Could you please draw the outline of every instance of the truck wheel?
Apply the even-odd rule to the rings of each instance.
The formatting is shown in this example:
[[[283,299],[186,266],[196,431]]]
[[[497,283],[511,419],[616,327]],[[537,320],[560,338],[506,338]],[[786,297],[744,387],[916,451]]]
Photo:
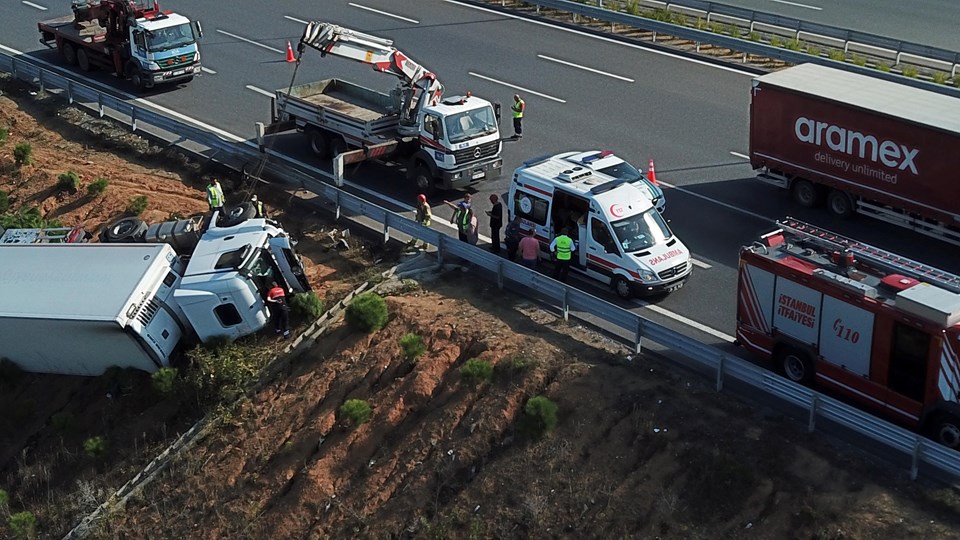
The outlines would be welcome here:
[[[345,152],[348,150],[348,145],[342,137],[337,135],[330,136],[329,147],[329,156],[331,159],[336,157],[336,156]]]
[[[127,243],[140,241],[147,229],[146,223],[141,219],[134,217],[126,217],[118,220],[108,226],[103,232],[101,236],[101,240],[106,243]]]
[[[76,65],[77,61],[77,56],[75,47],[69,42],[63,41],[60,45],[60,52],[65,62],[69,65]]]
[[[415,168],[412,176],[416,187],[419,193],[429,196],[436,192],[436,188],[433,177],[428,167],[424,165],[417,165]]]
[[[615,276],[613,282],[613,288],[616,293],[620,298],[625,299],[630,299],[633,297],[633,293],[631,289],[630,284],[624,277],[620,276]]]
[[[311,129],[308,134],[311,151],[320,159],[325,160],[330,158],[330,142],[326,133],[318,129]]]
[[[138,92],[142,92],[147,89],[146,82],[139,66],[132,62],[127,64],[125,72],[127,77]]]
[[[814,368],[808,354],[793,347],[784,346],[775,353],[775,358],[779,369],[782,374],[793,382],[808,386],[813,382],[814,374]]]
[[[87,72],[92,71],[93,67],[90,62],[87,54],[85,50],[82,48],[76,51],[76,61],[81,70]]]
[[[854,202],[848,194],[840,190],[833,189],[827,194],[826,206],[829,213],[837,217],[844,218],[850,218],[855,212]]]
[[[934,416],[927,426],[928,436],[932,439],[941,444],[955,450],[960,450],[960,418],[948,413],[941,412]]]
[[[794,201],[801,206],[807,208],[813,208],[820,204],[821,197],[821,193],[817,186],[806,180],[798,180],[793,181],[791,187],[791,194]]]
[[[256,215],[256,211],[252,203],[248,202],[244,202],[225,211],[224,215],[220,220],[220,227],[229,227],[240,224],[248,219],[252,218]]]

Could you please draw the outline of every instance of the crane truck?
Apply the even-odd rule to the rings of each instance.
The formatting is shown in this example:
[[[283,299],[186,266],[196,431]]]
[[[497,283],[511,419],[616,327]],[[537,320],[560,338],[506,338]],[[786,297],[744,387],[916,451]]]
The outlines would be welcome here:
[[[350,163],[370,158],[394,160],[405,165],[407,174],[420,192],[429,193],[438,188],[457,189],[499,176],[502,166],[499,116],[496,107],[488,101],[469,95],[443,98],[443,87],[436,75],[394,47],[392,41],[321,22],[309,22],[298,44],[298,61],[307,47],[319,50],[322,56],[333,55],[369,65],[375,70],[400,78],[399,85],[388,95],[344,80],[328,79],[277,90],[272,102],[271,125],[258,125],[259,136],[295,129],[308,137],[311,150],[322,159],[334,157],[351,149],[363,149],[352,153]]]
[[[234,208],[216,225],[204,227],[202,219],[185,219],[149,225],[136,218],[123,218],[105,229],[98,242],[86,242],[84,236],[63,231],[7,230],[0,241],[0,352],[0,358],[8,359],[27,372],[98,376],[112,366],[129,367],[151,372],[170,365],[178,349],[191,340],[235,339],[261,330],[270,317],[263,297],[274,281],[290,293],[309,291],[310,287],[293,241],[277,221],[251,217],[254,209],[248,204]],[[218,223],[216,212],[209,223]]]
[[[161,11],[156,1],[151,5],[142,0],[72,0],[72,15],[39,22],[40,42],[49,47],[56,47],[67,64],[79,66],[82,71],[90,71],[98,67],[130,80],[138,92],[160,84],[188,83],[201,71],[200,55],[196,40],[202,33],[199,23],[192,23],[188,18],[170,11]]]

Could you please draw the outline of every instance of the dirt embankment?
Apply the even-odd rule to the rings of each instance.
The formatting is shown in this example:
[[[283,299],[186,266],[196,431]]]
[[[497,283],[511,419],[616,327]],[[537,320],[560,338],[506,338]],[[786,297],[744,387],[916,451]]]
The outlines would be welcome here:
[[[111,510],[95,527],[95,538],[668,538],[673,539],[758,538],[958,538],[960,503],[952,490],[909,480],[861,454],[807,433],[800,424],[712,390],[709,385],[649,357],[630,358],[621,347],[464,273],[453,273],[420,289],[388,296],[391,315],[386,328],[367,336],[340,325],[251,399],[220,410],[221,425],[128,504]],[[9,494],[9,503],[0,506],[0,536],[11,537],[10,513],[32,512],[40,538],[58,538],[193,422],[200,412],[186,400],[170,400],[151,391],[147,377],[121,372],[93,380],[35,375],[0,382],[0,488]],[[129,136],[107,138],[112,154],[94,146],[90,129],[110,131],[109,126],[48,102],[38,103],[9,83],[4,91],[16,99],[0,98],[0,126],[11,130],[0,152],[0,190],[10,191],[15,210],[33,204],[46,216],[95,229],[122,211],[134,195],[148,196],[148,220],[205,208],[199,187],[210,171],[188,163],[167,167],[181,158]],[[323,217],[293,211],[284,204],[271,208],[297,236],[320,294],[329,299],[351,288],[366,270],[364,256],[348,259],[325,248]],[[540,440],[523,430],[527,400],[542,394],[557,404],[558,426]],[[348,399],[365,399],[372,407],[372,420],[355,429],[346,428],[337,409]],[[471,358],[493,365],[491,381],[467,385],[460,371]],[[410,332],[422,336],[427,350],[414,362],[403,357],[398,341]],[[78,193],[56,193],[57,175],[72,167],[83,179]],[[32,144],[35,163],[19,168],[12,165],[12,147],[22,141]],[[100,175],[111,180],[105,195],[89,198],[84,186]],[[84,450],[85,440],[104,436],[109,449],[97,458]]]

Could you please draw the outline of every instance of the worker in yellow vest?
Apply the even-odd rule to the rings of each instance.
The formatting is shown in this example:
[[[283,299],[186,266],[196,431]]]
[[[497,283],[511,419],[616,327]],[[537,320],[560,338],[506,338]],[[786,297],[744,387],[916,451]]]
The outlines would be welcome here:
[[[206,193],[211,212],[216,211],[220,211],[222,214],[225,199],[222,188],[218,180],[212,177],[206,188]]]
[[[561,282],[565,283],[567,278],[573,254],[576,250],[576,244],[571,237],[568,236],[568,229],[564,228],[559,236],[555,237],[550,245],[551,252],[554,253],[556,264],[554,278]]]
[[[514,138],[518,139],[522,138],[522,121],[525,109],[525,103],[522,99],[519,94],[514,94],[514,102],[511,108],[513,120],[514,134]]]

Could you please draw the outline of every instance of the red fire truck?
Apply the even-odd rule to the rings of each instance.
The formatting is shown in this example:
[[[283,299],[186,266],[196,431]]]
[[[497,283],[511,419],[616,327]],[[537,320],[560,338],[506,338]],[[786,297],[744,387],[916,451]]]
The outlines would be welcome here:
[[[960,450],[960,360],[960,277],[790,218],[777,222],[779,228],[740,250],[736,342],[765,360],[773,360],[778,370],[794,382],[823,387],[907,427],[924,431],[933,439],[949,447]]]

